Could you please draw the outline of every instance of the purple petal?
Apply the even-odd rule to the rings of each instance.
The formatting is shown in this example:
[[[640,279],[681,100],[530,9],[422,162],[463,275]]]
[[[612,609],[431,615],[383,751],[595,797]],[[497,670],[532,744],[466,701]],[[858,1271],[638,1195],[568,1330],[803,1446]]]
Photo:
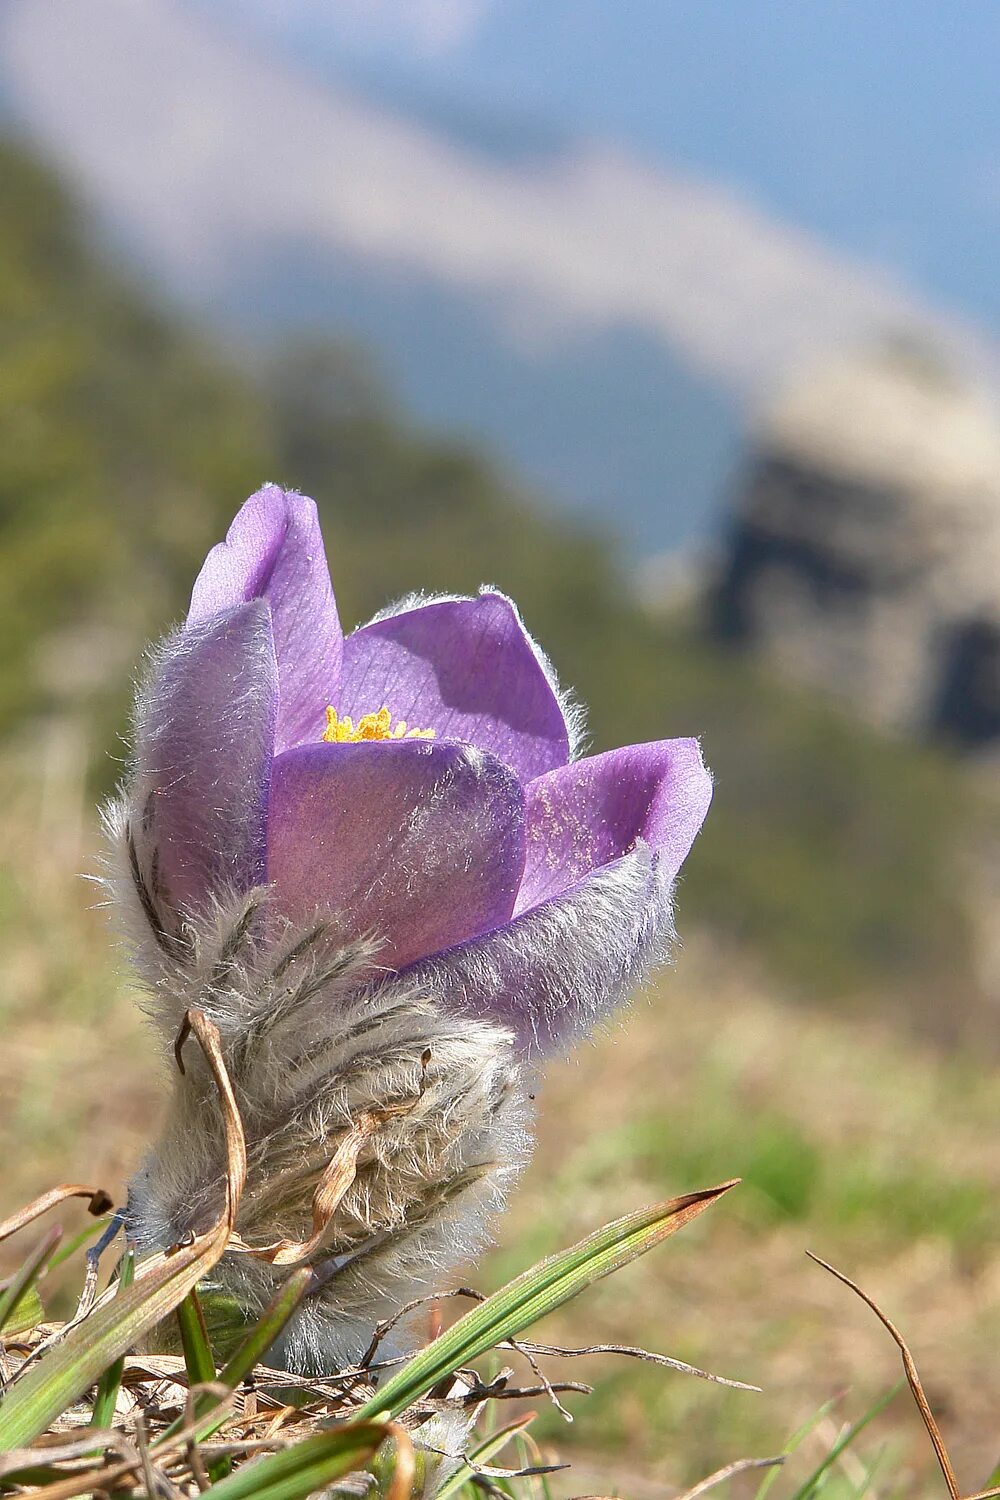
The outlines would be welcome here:
[[[343,677],[338,711],[353,717],[387,706],[395,719],[403,718],[413,727],[434,729],[437,738],[454,738],[479,746],[509,764],[524,782],[569,760],[569,741],[566,720],[551,681],[511,602],[500,594],[486,593],[475,599],[456,599],[427,604],[377,620],[353,633],[345,643]]]
[[[275,886],[279,908],[293,920],[308,920],[319,910],[337,914],[350,936],[371,931],[385,940],[378,961],[393,969],[495,927],[509,918],[523,868],[523,795],[517,780],[502,762],[469,746],[413,741],[300,746],[275,761],[268,838],[268,877]]]
[[[217,612],[253,598],[264,598],[270,605],[279,676],[280,700],[276,740],[278,752],[302,741],[320,740],[325,722],[325,707],[337,698],[343,651],[343,639],[331,586],[315,504],[310,499],[272,484],[264,486],[243,505],[230,527],[225,541],[211,549],[193,588],[188,625],[209,619]]]
[[[515,908],[518,914],[568,889],[588,873],[619,858],[643,839],[657,856],[661,875],[669,882],[676,876],[706,815],[713,788],[696,739],[677,739],[631,746],[582,760],[537,778],[527,789],[525,874]]]
[[[508,1026],[527,1055],[544,1055],[566,1047],[627,996],[653,964],[665,957],[673,933],[669,883],[648,846],[641,844],[629,854],[587,876],[573,889],[524,913],[500,929],[415,966],[414,977],[428,984],[445,1005],[458,1013]]]
[[[223,611],[208,621],[181,629],[163,643],[137,700],[134,774],[130,790],[133,833],[146,880],[161,891],[163,903],[172,910],[202,908],[211,896],[247,890],[263,880],[267,798],[277,701],[277,673],[267,604],[258,600]]]

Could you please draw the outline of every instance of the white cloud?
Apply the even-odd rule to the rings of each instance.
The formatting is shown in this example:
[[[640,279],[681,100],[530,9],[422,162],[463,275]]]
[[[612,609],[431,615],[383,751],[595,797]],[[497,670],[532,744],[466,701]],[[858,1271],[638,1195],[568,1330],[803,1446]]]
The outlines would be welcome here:
[[[401,47],[414,48],[423,56],[442,56],[457,49],[473,36],[486,17],[493,0],[250,0],[251,7],[274,31],[304,25],[324,29],[349,49],[364,51],[398,51]],[[235,9],[246,9],[247,0],[240,0]]]
[[[678,177],[591,142],[552,158],[511,163],[467,151],[349,91],[322,85],[260,50],[235,46],[225,32],[196,24],[177,0],[89,0],[85,8],[56,0],[0,0],[0,51],[10,96],[50,151],[69,165],[75,180],[177,285],[206,295],[231,283],[234,260],[276,263],[287,243],[347,265],[443,288],[477,304],[521,351],[606,329],[638,328],[703,370],[745,391],[820,347],[865,341],[889,328],[917,326],[966,363],[995,370],[995,354],[962,326],[929,310],[889,276],[843,256],[716,187]],[[424,16],[423,45],[445,45],[457,32],[441,20],[443,0],[409,0],[407,16]],[[385,19],[404,8],[400,0],[327,0],[330,13]]]

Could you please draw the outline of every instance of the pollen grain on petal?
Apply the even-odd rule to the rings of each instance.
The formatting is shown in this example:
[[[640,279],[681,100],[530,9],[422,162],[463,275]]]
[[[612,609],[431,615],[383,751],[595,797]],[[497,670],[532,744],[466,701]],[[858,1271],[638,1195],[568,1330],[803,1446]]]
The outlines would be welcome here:
[[[350,715],[340,716],[334,706],[328,705],[326,709],[326,727],[322,736],[324,742],[333,743],[364,742],[409,739],[434,739],[436,732],[433,728],[409,728],[406,720],[400,720],[393,726],[391,713],[387,707],[361,715],[356,724]]]

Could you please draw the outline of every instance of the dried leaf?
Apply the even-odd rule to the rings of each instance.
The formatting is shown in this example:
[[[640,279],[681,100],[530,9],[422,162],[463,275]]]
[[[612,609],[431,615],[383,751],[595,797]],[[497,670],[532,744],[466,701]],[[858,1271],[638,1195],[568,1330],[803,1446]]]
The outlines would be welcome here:
[[[171,1312],[219,1260],[227,1248],[245,1179],[246,1153],[242,1127],[223,1059],[218,1029],[200,1012],[190,1011],[186,1017],[179,1044],[190,1030],[199,1039],[215,1078],[223,1108],[227,1161],[224,1208],[216,1222],[203,1234],[193,1236],[190,1242],[149,1257],[140,1267],[131,1286],[99,1301],[83,1320],[71,1328],[65,1338],[33,1364],[22,1367],[0,1404],[0,1448],[24,1445],[46,1430],[50,1423],[97,1381],[107,1367],[126,1353],[144,1334]]]
[[[69,1198],[80,1197],[89,1198],[88,1211],[96,1216],[105,1214],[113,1205],[113,1201],[104,1189],[89,1187],[77,1184],[66,1184],[52,1189],[38,1197],[12,1216],[0,1222],[0,1243]]]
[[[903,1366],[908,1384],[935,1451],[951,1500],[961,1500],[961,1492],[943,1439],[924,1392],[913,1357],[903,1336],[870,1295],[843,1273],[811,1252],[806,1252],[813,1260],[854,1292],[875,1314],[894,1340],[901,1353]]]
[[[785,1461],[785,1454],[762,1459],[749,1458],[735,1461],[716,1471],[676,1497],[675,1500],[693,1500],[734,1476],[749,1470],[780,1467]]]

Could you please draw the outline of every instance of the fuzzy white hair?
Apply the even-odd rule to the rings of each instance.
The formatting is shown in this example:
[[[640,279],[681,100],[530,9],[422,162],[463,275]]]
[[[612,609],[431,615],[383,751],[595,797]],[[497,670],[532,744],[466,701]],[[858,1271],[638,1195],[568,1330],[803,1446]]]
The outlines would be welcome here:
[[[670,954],[675,940],[671,884],[662,874],[657,858],[641,839],[633,850],[593,873],[574,890],[548,900],[522,914],[504,928],[420,963],[413,972],[454,1010],[478,1019],[487,1012],[514,1029],[521,1055],[547,1056],[566,1049],[624,1002]]]
[[[185,915],[169,909],[141,806],[126,794],[106,815],[112,855],[107,881],[147,988],[145,1008],[169,1047],[188,1008],[200,1008],[217,1025],[247,1139],[248,1175],[235,1230],[251,1249],[310,1240],[314,1191],[360,1118],[380,1118],[358,1155],[356,1176],[340,1200],[321,1239],[300,1258],[314,1268],[314,1286],[268,1358],[302,1374],[326,1372],[359,1359],[377,1323],[415,1297],[440,1288],[442,1273],[477,1252],[530,1152],[528,1086],[508,1029],[447,1011],[428,982],[380,974],[375,939],[345,937],[328,915],[296,928],[275,914],[267,887],[215,898],[210,910]],[[177,1072],[164,1131],[129,1188],[128,1235],[141,1248],[166,1247],[214,1217],[223,1193],[225,1155],[217,1096],[206,1064],[192,1052],[183,1075]],[[228,1250],[212,1281],[251,1317],[262,1309],[286,1272],[252,1253]]]

